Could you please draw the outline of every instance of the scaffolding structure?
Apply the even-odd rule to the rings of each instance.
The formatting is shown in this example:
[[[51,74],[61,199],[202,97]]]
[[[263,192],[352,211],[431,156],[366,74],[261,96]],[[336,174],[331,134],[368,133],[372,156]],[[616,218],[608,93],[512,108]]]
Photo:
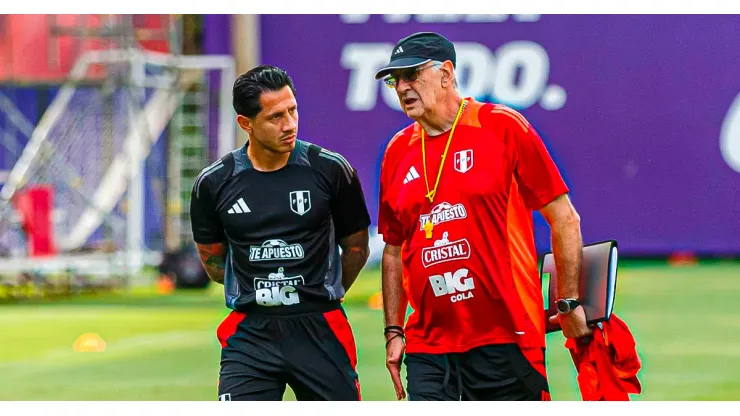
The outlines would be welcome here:
[[[230,151],[235,141],[235,130],[229,108],[231,83],[235,71],[233,58],[229,56],[201,56],[183,55],[182,18],[164,14],[158,27],[144,27],[143,20],[152,16],[110,15],[77,16],[73,23],[60,21],[57,15],[48,15],[46,19],[49,39],[71,39],[76,62],[36,126],[0,91],[0,110],[13,130],[0,138],[7,157],[14,159],[13,168],[6,172],[0,196],[0,244],[10,249],[0,253],[0,271],[18,272],[31,267],[39,269],[39,259],[24,258],[19,251],[23,237],[10,202],[19,189],[38,180],[55,181],[72,212],[54,214],[60,250],[65,257],[49,259],[51,269],[68,267],[67,261],[79,261],[75,267],[82,268],[80,253],[94,251],[98,257],[90,265],[100,260],[100,253],[110,253],[105,260],[112,270],[124,270],[126,275],[136,274],[146,265],[156,265],[162,252],[177,251],[191,241],[188,211],[190,190],[197,173],[212,161],[214,155]],[[144,238],[145,215],[149,221],[162,224],[160,236]],[[70,146],[96,152],[94,165],[74,154]],[[49,41],[46,53],[49,66],[59,65],[62,57],[55,54],[53,41]],[[217,148],[211,148],[210,126],[213,122],[218,124]],[[146,42],[159,42],[167,45],[166,51],[147,50]]]

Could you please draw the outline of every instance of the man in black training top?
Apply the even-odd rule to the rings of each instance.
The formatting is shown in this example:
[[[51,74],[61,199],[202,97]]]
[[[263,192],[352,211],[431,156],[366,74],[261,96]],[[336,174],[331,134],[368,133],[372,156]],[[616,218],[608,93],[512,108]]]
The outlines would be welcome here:
[[[281,400],[288,383],[299,400],[361,400],[357,366],[356,349],[352,331],[340,302],[364,266],[369,253],[368,240],[369,215],[357,172],[343,156],[297,138],[298,112],[293,82],[284,70],[270,66],[259,66],[238,77],[233,86],[233,102],[238,124],[249,136],[248,142],[204,169],[197,178],[192,191],[190,212],[193,235],[202,262],[211,279],[224,285],[226,306],[233,310],[219,326],[217,333],[222,349],[218,394],[220,400]]]

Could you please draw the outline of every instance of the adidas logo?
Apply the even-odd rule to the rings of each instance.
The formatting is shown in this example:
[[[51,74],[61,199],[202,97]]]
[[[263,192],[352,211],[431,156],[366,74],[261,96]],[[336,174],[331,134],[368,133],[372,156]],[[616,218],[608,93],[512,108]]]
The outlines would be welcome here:
[[[402,46],[400,46],[395,50],[394,55],[404,52],[403,51],[403,50]]]
[[[242,198],[239,198],[237,202],[233,204],[232,208],[228,210],[228,214],[243,213],[247,213],[251,212],[251,211]]]
[[[409,170],[403,182],[405,184],[411,181],[420,177],[420,176],[414,166],[412,166]]]

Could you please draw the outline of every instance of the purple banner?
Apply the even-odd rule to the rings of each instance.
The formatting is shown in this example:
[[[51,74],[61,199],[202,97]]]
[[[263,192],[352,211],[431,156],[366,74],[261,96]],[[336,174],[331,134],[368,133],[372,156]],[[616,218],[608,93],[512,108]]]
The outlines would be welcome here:
[[[296,82],[301,119],[299,136],[343,153],[360,173],[374,222],[377,218],[378,167],[384,146],[396,131],[411,122],[400,110],[395,93],[372,78],[376,70],[387,61],[393,44],[400,38],[417,31],[439,31],[456,43],[458,58],[457,74],[463,94],[480,100],[503,103],[521,111],[539,131],[571,189],[574,204],[581,215],[584,242],[615,238],[624,254],[663,254],[689,249],[700,254],[740,254],[740,16],[391,15],[273,15],[261,17],[261,62],[284,67]],[[549,230],[540,216],[536,214],[538,249],[549,249]]]
[[[228,15],[217,15],[212,14],[203,16],[203,53],[213,55],[227,55],[232,54],[231,47],[231,26],[232,16]],[[215,160],[218,148],[219,110],[217,105],[211,105],[209,108],[208,132],[209,142],[209,160]],[[221,79],[221,75],[219,72],[211,71],[208,76],[208,81],[212,86],[220,85]],[[208,98],[218,103],[218,97],[214,95]]]

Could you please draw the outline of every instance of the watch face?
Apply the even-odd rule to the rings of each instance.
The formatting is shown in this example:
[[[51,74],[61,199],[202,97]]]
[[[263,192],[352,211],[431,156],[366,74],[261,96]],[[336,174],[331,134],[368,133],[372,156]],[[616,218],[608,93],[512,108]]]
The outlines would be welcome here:
[[[558,311],[562,313],[566,313],[570,310],[570,306],[568,302],[564,300],[560,300],[562,301],[558,301],[557,306]]]

